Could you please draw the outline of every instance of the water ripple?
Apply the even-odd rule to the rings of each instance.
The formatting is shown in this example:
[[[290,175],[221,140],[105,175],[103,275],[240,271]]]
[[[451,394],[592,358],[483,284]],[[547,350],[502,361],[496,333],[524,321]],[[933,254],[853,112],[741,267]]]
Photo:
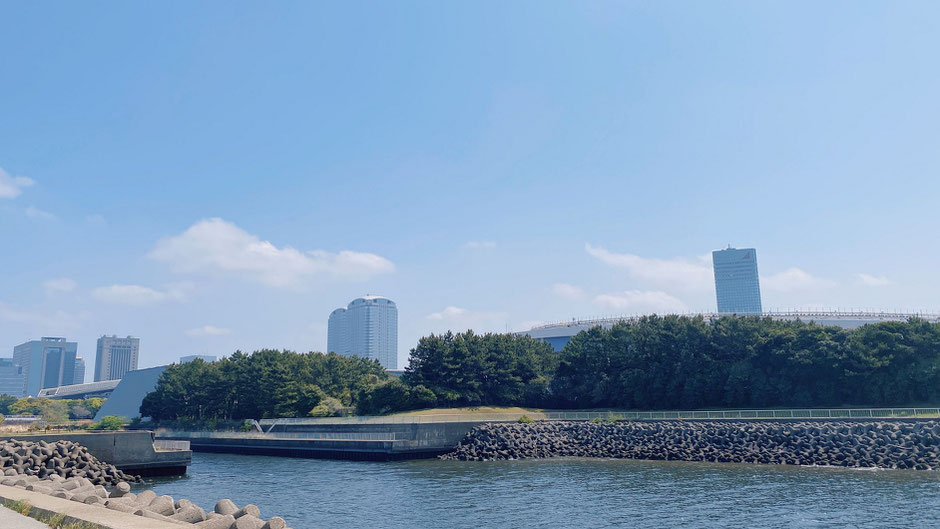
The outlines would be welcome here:
[[[677,527],[734,528],[925,527],[940,526],[940,472],[882,471],[759,465],[583,459],[470,462],[426,460],[388,463],[335,461],[196,453],[187,477],[153,480],[153,490],[211,508],[218,499],[226,496],[238,504],[255,503],[265,516],[282,515],[294,529],[395,528],[584,528]]]

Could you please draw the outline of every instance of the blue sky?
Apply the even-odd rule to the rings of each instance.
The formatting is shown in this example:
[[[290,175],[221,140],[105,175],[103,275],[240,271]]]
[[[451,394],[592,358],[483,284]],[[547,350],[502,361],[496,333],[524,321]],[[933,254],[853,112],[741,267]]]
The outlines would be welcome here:
[[[420,335],[449,329],[516,330],[541,322],[596,315],[715,310],[709,251],[730,244],[758,249],[765,308],[819,307],[940,311],[937,244],[940,153],[940,69],[936,68],[938,4],[930,2],[359,2],[355,3],[123,2],[44,5],[0,0],[0,352],[43,334],[75,338],[91,369],[95,339],[103,333],[141,336],[142,367],[197,353],[221,354],[264,347],[323,350],[329,312],[366,293],[390,296],[400,307],[400,365]]]

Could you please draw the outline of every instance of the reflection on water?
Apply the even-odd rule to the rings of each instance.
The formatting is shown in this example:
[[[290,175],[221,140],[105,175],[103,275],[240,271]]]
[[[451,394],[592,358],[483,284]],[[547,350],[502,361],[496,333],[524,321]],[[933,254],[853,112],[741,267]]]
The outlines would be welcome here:
[[[386,528],[583,527],[802,527],[940,527],[940,471],[859,470],[758,465],[583,459],[528,460],[478,463],[426,460],[399,462],[356,462],[197,453],[185,478],[152,480],[155,492],[191,500],[208,509],[225,496],[240,504],[255,503],[265,516],[282,515],[294,529]]]

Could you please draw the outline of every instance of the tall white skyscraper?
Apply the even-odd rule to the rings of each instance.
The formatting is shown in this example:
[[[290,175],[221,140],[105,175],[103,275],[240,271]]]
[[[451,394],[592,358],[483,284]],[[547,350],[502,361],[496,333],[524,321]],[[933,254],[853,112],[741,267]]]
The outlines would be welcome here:
[[[361,356],[376,359],[387,369],[397,369],[397,331],[398,317],[396,304],[390,299],[379,296],[364,296],[351,301],[347,307],[334,310],[329,316],[327,351],[349,356]]]
[[[100,337],[97,342],[97,346],[94,381],[115,380],[120,379],[129,371],[138,369],[139,345],[139,338],[132,337],[120,338],[113,335]]]

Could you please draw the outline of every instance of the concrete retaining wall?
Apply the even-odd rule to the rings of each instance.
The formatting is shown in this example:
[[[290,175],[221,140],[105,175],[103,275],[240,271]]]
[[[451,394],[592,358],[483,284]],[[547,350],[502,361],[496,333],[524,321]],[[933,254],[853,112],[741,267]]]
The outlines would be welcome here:
[[[0,436],[0,440],[13,438],[33,441],[37,442],[43,440],[50,443],[60,440],[73,441],[86,447],[97,459],[111,464],[128,473],[151,475],[178,475],[185,474],[186,468],[190,465],[192,452],[188,450],[156,450],[153,445],[153,431],[117,431],[115,432],[68,432],[35,434],[27,433]]]
[[[434,457],[449,452],[474,427],[481,422],[450,422],[446,423],[394,424],[304,425],[280,427],[268,434],[253,432],[199,432],[159,431],[155,434],[161,439],[189,441],[192,450],[198,452],[234,453],[332,459],[373,460],[392,460],[426,458]]]

